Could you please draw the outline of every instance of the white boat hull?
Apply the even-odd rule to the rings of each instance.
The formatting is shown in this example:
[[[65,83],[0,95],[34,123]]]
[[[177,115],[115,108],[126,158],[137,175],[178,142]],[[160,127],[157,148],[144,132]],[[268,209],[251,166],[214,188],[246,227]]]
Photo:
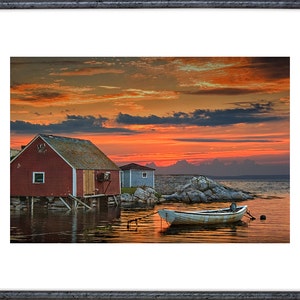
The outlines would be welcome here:
[[[180,211],[170,210],[166,209],[158,210],[158,213],[162,219],[166,220],[169,224],[176,225],[203,225],[220,224],[224,224],[237,222],[241,220],[244,215],[247,211],[247,206],[237,206],[234,212],[229,208],[213,210],[191,211]]]

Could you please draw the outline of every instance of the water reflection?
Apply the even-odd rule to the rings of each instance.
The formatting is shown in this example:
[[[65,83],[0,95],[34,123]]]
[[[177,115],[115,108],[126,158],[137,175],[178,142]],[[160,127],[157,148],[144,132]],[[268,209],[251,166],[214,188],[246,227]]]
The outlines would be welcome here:
[[[15,211],[11,212],[11,242],[32,242],[36,243],[69,242],[75,243],[88,241],[89,231],[99,228],[104,224],[112,224],[116,222],[120,219],[121,213],[120,208],[116,207],[101,207],[101,209],[86,210],[84,209],[68,211],[64,210],[49,210],[38,205],[36,205],[28,210]]]
[[[162,236],[163,235],[168,235],[184,233],[190,232],[209,231],[213,231],[222,230],[234,233],[235,232],[237,232],[238,227],[246,226],[247,228],[247,223],[243,221],[240,221],[235,223],[229,224],[224,224],[204,225],[181,225],[173,226],[173,225],[161,231]]]
[[[288,194],[286,197],[267,199],[258,198],[254,200],[242,202],[240,204],[247,204],[252,214],[257,218],[253,221],[244,216],[239,223],[204,226],[171,226],[159,217],[157,210],[162,208],[190,210],[212,209],[225,206],[229,203],[214,203],[190,205],[181,203],[166,203],[149,210],[123,210],[118,207],[106,206],[91,210],[81,209],[69,211],[65,210],[50,210],[42,205],[37,204],[24,210],[11,210],[11,243],[25,242],[30,243],[271,243],[289,243],[289,199]],[[132,222],[128,229],[128,221],[137,219],[137,223]],[[260,220],[260,215],[266,215],[266,220]]]
[[[206,242],[215,238],[219,242],[232,242],[241,238],[245,235],[245,230],[248,226],[248,222],[240,221],[235,223],[229,224],[202,225],[180,225],[167,227],[160,231],[160,234],[165,237],[166,236],[177,236],[178,238],[183,237],[187,237],[186,242],[198,240],[196,241],[201,242]]]

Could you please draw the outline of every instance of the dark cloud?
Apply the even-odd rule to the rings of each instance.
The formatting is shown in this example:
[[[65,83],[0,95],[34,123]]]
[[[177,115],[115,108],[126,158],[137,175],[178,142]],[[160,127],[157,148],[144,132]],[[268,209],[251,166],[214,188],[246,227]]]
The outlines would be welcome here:
[[[289,78],[290,76],[290,58],[288,57],[252,57],[250,60],[250,65],[245,66],[249,68],[255,69],[259,72],[264,75],[264,77],[271,80],[284,79]]]
[[[290,57],[249,57],[249,59],[245,60],[244,63],[237,66],[232,66],[228,67],[228,71],[232,72],[232,76],[239,76],[239,74],[244,74],[247,76],[243,79],[248,78],[252,80],[256,78],[257,81],[270,82],[274,82],[290,78]],[[265,92],[268,91],[268,86],[254,88],[232,87],[216,88],[209,88],[197,90],[185,90],[179,91],[183,94],[194,95],[242,95]],[[228,73],[227,77],[230,77],[230,73]]]
[[[50,99],[55,99],[63,97],[63,94],[58,92],[44,91],[38,91],[40,92],[35,92],[32,94],[33,100]]]
[[[185,94],[196,95],[239,95],[255,93],[261,92],[261,89],[256,89],[236,88],[217,88],[215,89],[205,89],[194,91],[182,91],[181,93]]]
[[[204,143],[209,142],[207,143],[218,142],[237,143],[245,143],[258,142],[265,143],[274,142],[274,140],[262,139],[217,139],[199,138],[177,138],[179,139],[174,139],[175,141],[192,142],[197,142]]]
[[[42,133],[47,132],[47,130],[46,128],[50,125],[45,125],[35,124],[28,122],[16,120],[17,121],[11,121],[10,124],[11,131],[17,132],[21,134],[34,133]]]
[[[84,59],[80,57],[76,58],[77,57],[11,57],[10,60],[11,65],[23,65],[30,64],[28,65],[36,64],[41,65],[43,64],[51,66],[65,64],[75,65],[78,64],[82,65],[84,63]]]
[[[14,84],[11,86],[12,96],[14,96],[16,90],[17,91],[18,91],[19,87],[21,92],[17,95],[18,100],[32,102],[44,100],[45,101],[52,101],[62,99],[66,96],[66,94],[48,89],[36,89],[35,91],[34,87],[30,87],[23,89],[22,88],[22,84]]]
[[[131,125],[135,124],[144,125],[161,125],[165,124],[180,125],[211,126],[216,126],[229,125],[241,123],[255,123],[281,120],[285,117],[272,115],[273,106],[271,102],[264,102],[262,103],[250,103],[248,107],[241,108],[241,107],[230,109],[207,110],[197,109],[190,113],[180,112],[176,112],[171,115],[161,117],[153,115],[143,117],[141,116],[133,116],[128,114],[118,113],[117,122],[119,123]]]
[[[67,133],[82,132],[99,133],[115,133],[130,134],[135,132],[127,129],[121,128],[111,128],[105,127],[105,123],[108,119],[101,116],[97,117],[91,116],[67,115],[67,119],[59,123],[44,125],[46,124],[35,124],[28,122],[18,120],[14,121],[11,121],[11,131],[16,132],[20,134],[45,133]]]

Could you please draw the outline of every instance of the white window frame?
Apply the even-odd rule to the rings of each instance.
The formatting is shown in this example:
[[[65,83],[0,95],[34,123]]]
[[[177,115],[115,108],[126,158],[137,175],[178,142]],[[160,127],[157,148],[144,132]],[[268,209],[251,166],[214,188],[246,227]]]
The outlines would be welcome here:
[[[142,178],[147,178],[147,172],[142,172]]]
[[[45,172],[33,172],[32,181],[33,184],[41,184],[45,183]],[[34,177],[38,174],[41,174],[43,177],[41,182],[36,181],[36,177]]]

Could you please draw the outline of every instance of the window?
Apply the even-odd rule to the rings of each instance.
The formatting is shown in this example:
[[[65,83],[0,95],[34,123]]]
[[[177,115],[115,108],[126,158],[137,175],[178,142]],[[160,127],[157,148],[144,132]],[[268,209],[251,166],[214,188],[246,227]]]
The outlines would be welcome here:
[[[45,172],[33,172],[33,183],[44,183],[45,181]]]
[[[147,178],[147,173],[145,172],[142,173],[142,178]]]

